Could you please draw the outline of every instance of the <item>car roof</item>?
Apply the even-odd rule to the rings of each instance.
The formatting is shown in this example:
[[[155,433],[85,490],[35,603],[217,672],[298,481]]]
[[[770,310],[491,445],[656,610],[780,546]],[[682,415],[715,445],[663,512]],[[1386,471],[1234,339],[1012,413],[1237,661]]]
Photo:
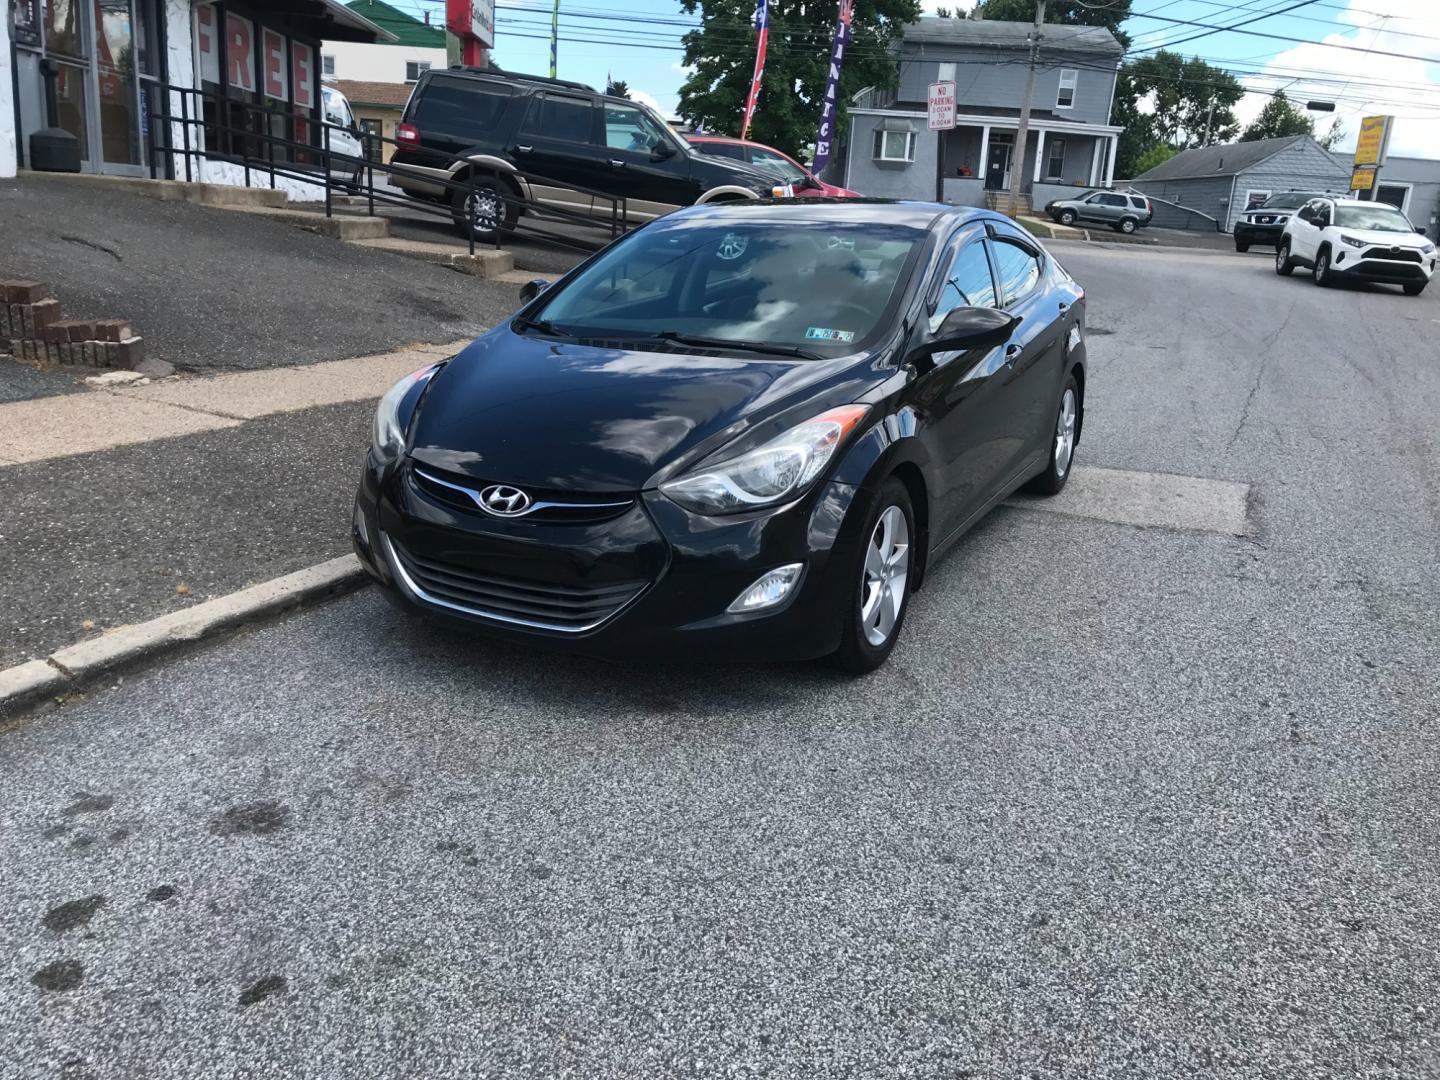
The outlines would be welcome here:
[[[702,204],[681,209],[660,220],[683,218],[721,220],[746,216],[768,216],[770,220],[821,223],[862,224],[873,223],[905,226],[924,230],[974,221],[997,221],[1020,227],[1002,215],[982,208],[917,201],[871,198],[813,199],[777,199],[732,201]]]

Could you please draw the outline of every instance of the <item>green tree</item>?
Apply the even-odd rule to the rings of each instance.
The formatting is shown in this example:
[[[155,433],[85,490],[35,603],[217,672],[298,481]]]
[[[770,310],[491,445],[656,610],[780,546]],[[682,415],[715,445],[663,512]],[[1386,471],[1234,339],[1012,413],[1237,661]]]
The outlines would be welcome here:
[[[1233,110],[1244,94],[1244,88],[1232,74],[1196,58],[1187,58],[1177,53],[1162,50],[1126,64],[1122,72],[1126,93],[1134,95],[1135,111],[1148,114],[1148,134],[1154,142],[1164,142],[1177,150],[1233,140],[1241,129]],[[1136,158],[1147,149],[1147,145],[1139,148]]]
[[[1344,125],[1340,117],[1335,117],[1326,133],[1317,137],[1317,142],[1327,150],[1334,150],[1335,146],[1345,135]]]
[[[1105,26],[1128,49],[1131,39],[1119,26],[1130,16],[1131,0],[1047,0],[1045,22],[1049,24],[1087,25]],[[1035,13],[1035,0],[981,0],[976,9],[985,20],[1033,22]]]
[[[1163,143],[1159,143],[1152,146],[1138,157],[1133,168],[1133,176],[1140,176],[1175,156],[1179,152],[1175,148]]]
[[[771,0],[768,54],[760,98],[752,122],[751,137],[794,156],[814,138],[819,125],[828,70],[829,50],[837,13],[835,3],[807,3],[802,0]],[[701,26],[684,36],[685,63],[694,69],[679,91],[680,116],[711,131],[739,135],[755,57],[754,0],[703,0],[681,0],[681,7],[689,14],[701,13]],[[855,0],[849,45],[839,85],[836,131],[845,131],[845,101],[864,86],[894,87],[899,68],[889,50],[905,24],[920,17],[919,0]]]
[[[1314,135],[1314,121],[1293,105],[1282,91],[1278,92],[1268,101],[1258,116],[1244,131],[1239,141],[1257,141],[1262,139],[1298,135]]]
[[[606,94],[614,96],[629,99],[631,95],[630,94],[627,81],[622,80],[614,80],[607,83]]]

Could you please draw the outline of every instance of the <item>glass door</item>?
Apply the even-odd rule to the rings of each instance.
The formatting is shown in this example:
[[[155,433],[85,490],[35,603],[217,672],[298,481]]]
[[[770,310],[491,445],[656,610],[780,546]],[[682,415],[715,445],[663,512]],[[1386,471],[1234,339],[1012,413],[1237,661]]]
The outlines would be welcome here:
[[[143,162],[140,147],[140,104],[138,88],[136,39],[133,0],[93,0],[96,39],[95,64],[100,161],[104,172],[138,172]]]
[[[57,65],[58,126],[77,138],[83,164],[94,162],[90,139],[92,132],[89,86],[89,22],[85,15],[84,0],[50,0],[44,7],[44,40],[47,54]],[[45,123],[51,122],[47,115]]]

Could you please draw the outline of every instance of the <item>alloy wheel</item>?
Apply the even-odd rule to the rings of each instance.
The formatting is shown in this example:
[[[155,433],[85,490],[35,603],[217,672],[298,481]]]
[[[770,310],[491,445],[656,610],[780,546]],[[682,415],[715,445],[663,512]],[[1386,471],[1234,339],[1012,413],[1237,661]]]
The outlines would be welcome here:
[[[1063,395],[1056,422],[1054,455],[1055,473],[1058,478],[1064,478],[1068,471],[1073,455],[1077,414],[1075,393],[1067,387]]]
[[[909,528],[905,514],[899,506],[891,505],[882,512],[869,539],[862,574],[861,624],[867,641],[874,647],[883,646],[893,633],[905,603],[910,554]]]
[[[466,198],[466,210],[473,227],[478,231],[490,232],[498,228],[500,218],[503,211],[503,204],[499,195],[492,190],[478,191]]]

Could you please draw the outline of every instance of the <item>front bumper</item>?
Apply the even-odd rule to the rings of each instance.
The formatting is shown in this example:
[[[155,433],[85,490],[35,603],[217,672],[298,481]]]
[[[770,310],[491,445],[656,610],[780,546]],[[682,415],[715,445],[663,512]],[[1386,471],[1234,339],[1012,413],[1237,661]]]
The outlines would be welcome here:
[[[1396,284],[1427,282],[1435,273],[1440,255],[1433,253],[1421,256],[1419,261],[1397,258],[1385,248],[1371,247],[1366,249],[1345,248],[1334,252],[1331,266],[1332,272],[1351,279]]]
[[[808,659],[827,655],[837,649],[851,583],[843,579],[856,539],[845,533],[848,512],[862,490],[836,482],[827,483],[792,505],[759,516],[708,518],[690,513],[656,492],[646,492],[615,518],[591,524],[507,522],[438,502],[416,483],[406,462],[381,466],[371,454],[357,491],[352,538],[358,557],[371,577],[402,608],[466,625],[482,633],[556,649],[609,658],[771,660]],[[496,581],[529,597],[536,585],[553,588],[559,596],[621,597],[614,611],[595,600],[594,620],[576,616],[566,629],[533,625],[530,615],[517,619],[514,610],[483,609],[471,598],[455,605],[458,593],[428,594],[422,582]],[[805,566],[800,580],[783,603],[770,610],[740,615],[725,612],[736,597],[766,571],[798,561]]]
[[[1232,233],[1236,241],[1256,245],[1276,246],[1284,232],[1285,222],[1274,224],[1259,224],[1247,222],[1237,222]]]

